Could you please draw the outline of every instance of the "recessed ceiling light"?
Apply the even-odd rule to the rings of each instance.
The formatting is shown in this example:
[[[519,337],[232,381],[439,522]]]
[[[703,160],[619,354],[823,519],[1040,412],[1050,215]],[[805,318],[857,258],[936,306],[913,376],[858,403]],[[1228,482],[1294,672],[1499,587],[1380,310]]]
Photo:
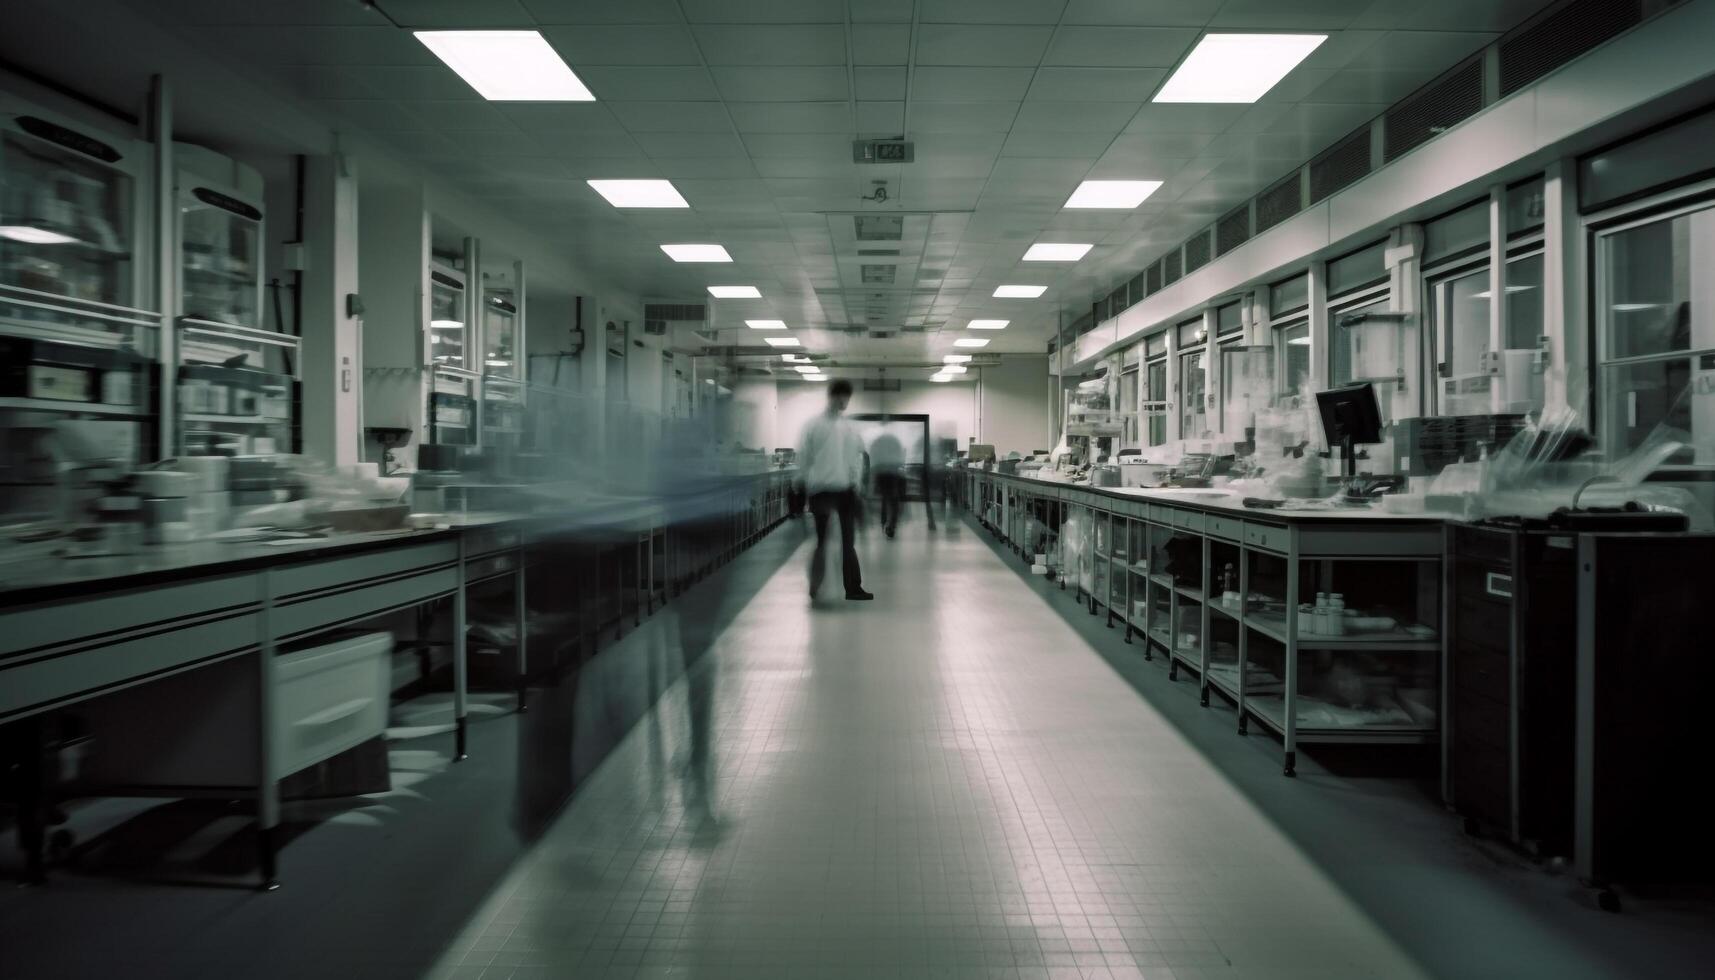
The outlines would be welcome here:
[[[938,383],[946,383],[952,381],[952,376],[946,374],[938,373],[930,376],[930,381]]]
[[[976,330],[998,330],[1003,329],[1009,324],[1010,320],[998,319],[973,319],[967,323],[967,329]]]
[[[997,288],[992,295],[996,298],[1038,298],[1044,294],[1047,287],[1035,285],[1002,285]]]
[[[467,31],[414,31],[415,36],[484,98],[491,101],[595,101],[594,96],[537,31]]]
[[[810,363],[810,359],[804,355],[793,353],[783,353],[780,358],[787,363]]]
[[[461,329],[465,326],[462,321],[450,319],[432,319],[430,325],[432,329],[451,330]]]
[[[1138,206],[1161,186],[1162,180],[1084,180],[1062,207],[1070,209],[1131,209]]]
[[[734,261],[724,247],[718,244],[694,243],[682,243],[678,244],[664,244],[659,247],[674,261],[684,263],[721,263]]]
[[[961,375],[967,373],[968,369],[964,364],[944,364],[940,371],[943,373],[951,375]]]
[[[960,338],[954,341],[954,346],[968,348],[978,348],[986,346],[990,342],[988,338]]]
[[[828,381],[828,376],[824,374],[806,374],[800,376],[803,381]]]
[[[735,285],[731,286],[709,286],[708,291],[713,297],[727,299],[750,298],[760,298],[761,294],[757,287],[745,285]]]
[[[814,374],[820,374],[821,370],[819,367],[807,365],[798,365],[793,368],[798,373],[807,375]]]
[[[775,319],[748,319],[744,321],[750,329],[759,330],[779,330],[786,329],[787,325],[783,320]]]
[[[777,337],[772,336],[763,338],[769,345],[777,347],[796,347],[801,346],[799,341],[792,337]]]
[[[1327,35],[1308,33],[1289,34],[1243,33],[1243,34],[1206,34],[1156,94],[1153,101],[1160,103],[1251,103],[1257,101],[1327,39]]]
[[[1081,243],[1036,243],[1031,246],[1023,256],[1023,261],[1061,261],[1066,262],[1079,260],[1091,249],[1092,245]]]
[[[670,181],[662,179],[592,179],[585,181],[613,206],[624,208],[688,208],[689,204],[676,189]]]
[[[947,364],[960,364],[969,362],[973,359],[971,354],[948,354],[943,357],[943,362]]]

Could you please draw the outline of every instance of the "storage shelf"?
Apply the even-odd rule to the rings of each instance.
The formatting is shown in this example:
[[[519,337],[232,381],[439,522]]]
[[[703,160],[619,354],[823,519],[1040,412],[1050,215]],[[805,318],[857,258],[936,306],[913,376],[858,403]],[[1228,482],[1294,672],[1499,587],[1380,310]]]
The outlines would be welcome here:
[[[0,397],[0,409],[7,410],[89,414],[119,417],[140,418],[150,417],[153,413],[138,406],[115,405],[98,403],[90,403],[53,399],[38,399],[23,397]]]
[[[1414,724],[1394,725],[1311,726],[1301,723],[1296,726],[1295,737],[1301,743],[1376,742],[1415,743],[1432,741],[1435,736],[1435,728]],[[1284,733],[1284,698],[1279,695],[1262,695],[1252,694],[1245,698],[1246,711],[1277,733]]]
[[[1210,686],[1216,688],[1232,699],[1238,700],[1237,686],[1229,684],[1223,672],[1213,669],[1204,672],[1205,679],[1209,682]],[[1211,664],[1212,669],[1216,665]]]
[[[1352,633],[1336,636],[1301,633],[1298,638],[1298,649],[1422,652],[1432,652],[1441,650],[1440,639],[1415,637],[1400,630]],[[1243,622],[1250,628],[1283,644],[1288,643],[1285,616],[1254,611],[1246,612]]]
[[[207,424],[275,425],[289,425],[291,420],[287,418],[235,415],[192,413],[184,413],[179,416],[183,421]]]
[[[1208,607],[1212,612],[1236,621],[1241,621],[1240,611],[1235,608],[1229,607],[1219,602],[1207,603]]]

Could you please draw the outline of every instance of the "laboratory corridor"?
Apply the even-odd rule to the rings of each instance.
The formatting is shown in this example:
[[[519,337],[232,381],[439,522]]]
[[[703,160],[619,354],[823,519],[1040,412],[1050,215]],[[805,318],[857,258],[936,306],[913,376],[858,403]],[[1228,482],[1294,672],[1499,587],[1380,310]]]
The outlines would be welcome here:
[[[1570,933],[1555,885],[1520,879],[1456,840],[1455,824],[1404,780],[1338,777],[1310,761],[1296,781],[1279,777],[1277,742],[1201,718],[1193,682],[1173,681],[1052,583],[1033,578],[977,525],[956,518],[929,532],[918,519],[891,541],[873,531],[858,544],[875,602],[806,601],[807,542],[738,612],[689,679],[676,683],[621,743],[443,953],[434,978],[637,977],[896,977],[1401,978],[1423,976],[1614,976],[1622,972]],[[697,698],[711,710],[703,751],[694,745]],[[695,770],[701,758],[713,776],[706,811]],[[678,640],[666,633],[633,639],[667,648]]]

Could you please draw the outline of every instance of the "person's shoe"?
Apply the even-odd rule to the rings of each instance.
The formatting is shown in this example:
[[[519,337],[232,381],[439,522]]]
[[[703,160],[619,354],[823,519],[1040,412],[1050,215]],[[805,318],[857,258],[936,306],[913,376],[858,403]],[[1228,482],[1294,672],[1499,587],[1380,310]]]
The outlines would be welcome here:
[[[876,597],[871,593],[861,590],[855,591],[848,591],[845,597],[847,600],[860,601],[872,600]]]

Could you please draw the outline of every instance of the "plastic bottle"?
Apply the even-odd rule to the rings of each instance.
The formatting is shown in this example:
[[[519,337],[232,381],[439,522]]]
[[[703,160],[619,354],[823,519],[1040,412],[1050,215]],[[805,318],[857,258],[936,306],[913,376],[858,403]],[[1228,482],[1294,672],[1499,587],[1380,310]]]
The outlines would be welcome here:
[[[1327,616],[1329,603],[1329,598],[1327,592],[1318,592],[1316,596],[1315,605],[1312,616],[1309,632],[1318,635],[1325,635],[1328,631],[1328,620]]]
[[[1345,603],[1342,593],[1334,593],[1329,597],[1327,627],[1326,631],[1329,635],[1340,636],[1345,635]]]

